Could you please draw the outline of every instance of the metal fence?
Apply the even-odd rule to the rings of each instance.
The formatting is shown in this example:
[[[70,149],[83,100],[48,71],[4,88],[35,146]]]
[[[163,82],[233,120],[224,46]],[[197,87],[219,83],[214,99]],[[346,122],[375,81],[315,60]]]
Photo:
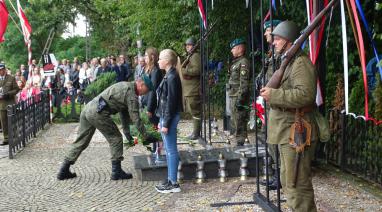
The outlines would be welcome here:
[[[39,94],[35,96],[31,97],[24,101],[11,105],[7,106],[8,122],[9,127],[8,132],[9,136],[8,140],[9,144],[9,158],[12,159],[15,154],[26,146],[26,144],[32,137],[36,137],[36,133],[40,130],[44,128],[45,124],[50,123],[50,106],[49,91],[44,91]]]
[[[329,113],[331,133],[331,140],[328,142],[326,152],[326,160],[330,163],[340,167],[343,171],[347,171],[358,175],[368,180],[382,185],[382,125],[377,125],[372,121],[366,121],[363,116],[358,117],[348,114],[347,116],[344,111],[334,110],[330,110]]]

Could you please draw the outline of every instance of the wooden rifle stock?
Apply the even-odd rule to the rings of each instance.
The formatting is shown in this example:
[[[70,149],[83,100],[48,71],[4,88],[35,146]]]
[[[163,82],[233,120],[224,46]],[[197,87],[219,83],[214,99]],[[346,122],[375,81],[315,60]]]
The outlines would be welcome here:
[[[291,60],[300,49],[302,45],[309,36],[314,30],[314,29],[318,27],[323,16],[330,11],[331,7],[332,7],[339,1],[337,0],[332,0],[314,19],[311,23],[311,24],[306,27],[303,32],[294,42],[291,48],[288,50],[286,52],[282,57],[282,62],[279,69],[275,71],[275,72],[270,79],[267,84],[266,87],[272,88],[276,88],[276,89],[280,87],[280,84],[284,74],[284,72],[287,66]]]

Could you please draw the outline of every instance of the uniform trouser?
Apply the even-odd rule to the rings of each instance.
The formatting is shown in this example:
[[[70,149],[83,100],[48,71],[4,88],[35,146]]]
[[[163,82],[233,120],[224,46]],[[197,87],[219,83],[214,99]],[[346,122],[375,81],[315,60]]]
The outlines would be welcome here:
[[[0,116],[1,126],[3,131],[4,139],[7,140],[8,138],[8,123],[7,110],[0,110]]]
[[[236,106],[236,103],[238,98],[231,95],[230,100],[231,120],[231,128],[235,136],[237,141],[244,142],[244,141],[247,136],[247,125],[249,116],[248,111],[244,109],[242,110],[238,110]]]
[[[305,148],[304,152],[300,159],[297,182],[295,188],[291,187],[294,180],[294,165],[297,152],[288,144],[280,144],[281,168],[281,180],[282,186],[285,191],[287,198],[287,203],[289,207],[291,207],[292,211],[301,212],[312,212],[317,211],[316,206],[314,200],[314,192],[312,183],[311,168],[311,161],[314,156],[316,144],[317,142],[312,141],[311,146]]]
[[[66,157],[67,161],[75,162],[82,152],[84,150],[87,148],[96,129],[97,129],[103,134],[107,141],[108,141],[111,153],[111,160],[123,160],[123,141],[122,136],[116,124],[115,124],[110,116],[110,113],[106,111],[102,111],[101,113],[96,113],[96,104],[91,102],[86,107],[80,116],[80,125],[77,137],[70,149]]]
[[[201,103],[200,96],[186,96],[188,97],[184,97],[186,110],[192,117],[193,121],[193,127],[194,127],[193,131],[194,133],[198,133],[200,132],[201,124],[200,120],[201,112]]]

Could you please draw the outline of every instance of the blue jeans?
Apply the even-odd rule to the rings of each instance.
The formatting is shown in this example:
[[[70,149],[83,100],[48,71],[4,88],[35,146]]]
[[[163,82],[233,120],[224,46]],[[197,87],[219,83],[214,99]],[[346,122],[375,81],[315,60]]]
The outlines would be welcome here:
[[[166,150],[166,157],[168,169],[168,178],[172,183],[176,183],[177,181],[177,172],[179,161],[179,156],[177,146],[177,126],[180,119],[180,114],[178,113],[172,118],[169,128],[168,126],[168,131],[167,135],[161,132],[161,134],[164,144],[164,146]],[[164,119],[160,118],[160,126],[162,129],[163,125],[163,120]]]

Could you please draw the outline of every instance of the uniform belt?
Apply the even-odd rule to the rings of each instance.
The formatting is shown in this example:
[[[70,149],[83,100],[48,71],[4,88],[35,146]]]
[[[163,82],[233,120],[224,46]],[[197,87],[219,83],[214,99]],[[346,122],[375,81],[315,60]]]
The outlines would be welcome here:
[[[309,105],[301,108],[285,108],[277,107],[275,108],[284,112],[288,112],[295,113],[296,111],[296,109],[298,109],[301,111],[299,112],[307,113],[312,112],[316,107],[316,105]]]
[[[188,80],[198,79],[201,77],[199,76],[192,76],[183,74],[183,79]]]

